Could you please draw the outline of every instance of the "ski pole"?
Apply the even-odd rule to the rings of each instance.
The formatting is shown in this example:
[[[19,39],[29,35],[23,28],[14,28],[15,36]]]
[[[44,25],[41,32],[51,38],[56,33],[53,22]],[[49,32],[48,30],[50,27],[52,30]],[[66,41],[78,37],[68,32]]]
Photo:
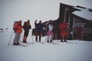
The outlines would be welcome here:
[[[11,41],[13,33],[13,31],[12,31],[9,41],[7,47],[8,47]]]
[[[32,44],[34,44],[32,34],[31,35]]]

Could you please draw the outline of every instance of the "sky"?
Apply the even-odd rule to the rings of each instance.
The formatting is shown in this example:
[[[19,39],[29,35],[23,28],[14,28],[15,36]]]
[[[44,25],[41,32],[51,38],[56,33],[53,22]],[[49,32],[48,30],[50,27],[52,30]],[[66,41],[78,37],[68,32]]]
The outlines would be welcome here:
[[[33,28],[34,26],[34,22],[36,19],[38,23],[40,21],[38,20],[42,20],[42,22],[50,20],[56,20],[59,16],[59,8],[60,2],[62,3],[71,5],[76,6],[78,5],[89,8],[92,8],[91,1],[92,3],[92,0],[75,0],[77,1],[73,0],[0,0],[0,28],[8,28],[12,29],[12,28],[14,21],[22,20],[23,21],[22,25],[24,22],[25,21],[30,20],[30,22]]]

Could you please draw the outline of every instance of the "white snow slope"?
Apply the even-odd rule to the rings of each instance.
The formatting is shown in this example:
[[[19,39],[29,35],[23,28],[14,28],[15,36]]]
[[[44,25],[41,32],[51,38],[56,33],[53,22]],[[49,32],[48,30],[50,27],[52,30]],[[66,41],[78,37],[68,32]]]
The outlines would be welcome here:
[[[10,39],[12,32],[8,30],[7,30],[2,33],[0,33],[0,61],[92,61],[92,41],[88,41],[74,40],[68,40],[68,43],[64,42],[60,42],[60,40],[54,40],[54,42],[52,43],[47,43],[46,41],[46,37],[42,37],[42,43],[38,42],[35,42],[35,40],[33,36],[31,38],[31,30],[29,36],[27,40],[29,43],[35,43],[27,46],[29,47],[18,46],[8,45],[8,43]],[[14,33],[13,33],[10,43],[11,44],[12,44],[14,37]],[[23,35],[22,33],[21,40],[22,42]]]

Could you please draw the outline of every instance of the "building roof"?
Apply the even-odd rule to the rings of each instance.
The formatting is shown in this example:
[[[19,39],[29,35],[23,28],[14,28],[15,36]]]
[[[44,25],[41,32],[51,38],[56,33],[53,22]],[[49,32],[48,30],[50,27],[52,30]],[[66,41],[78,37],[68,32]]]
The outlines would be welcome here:
[[[79,11],[75,11],[71,14],[73,14],[81,18],[83,18],[87,20],[92,21],[92,12],[87,9],[83,9],[78,7],[75,8],[80,10]]]

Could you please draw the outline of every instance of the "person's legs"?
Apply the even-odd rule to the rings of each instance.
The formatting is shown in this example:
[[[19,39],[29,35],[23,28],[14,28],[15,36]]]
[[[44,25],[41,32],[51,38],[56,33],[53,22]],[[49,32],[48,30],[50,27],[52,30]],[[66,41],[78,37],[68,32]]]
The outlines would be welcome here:
[[[24,31],[24,35],[23,40],[24,44],[26,41],[26,31]]]
[[[25,36],[24,35],[23,42],[26,43],[26,41],[27,37]]]
[[[21,33],[17,33],[18,35],[17,40],[17,44],[19,44]]]
[[[41,42],[41,37],[42,33],[40,31],[39,33],[39,42]]]
[[[27,43],[27,38],[29,34],[29,31],[27,31],[27,34],[25,39]]]
[[[14,45],[18,45],[19,43],[20,38],[20,34],[16,33],[15,36],[14,41]]]
[[[49,35],[47,35],[47,42],[49,42]]]
[[[38,36],[38,32],[36,32],[36,41],[37,43]]]
[[[47,42],[49,42],[50,32],[49,30],[47,33]]]
[[[61,42],[63,42],[63,33],[61,31]]]
[[[17,45],[17,33],[15,33],[15,36],[13,42],[14,40],[13,44],[16,45]]]
[[[53,39],[53,31],[50,31],[51,36],[50,41],[51,43]]]
[[[64,36],[64,41],[67,42],[66,39],[67,41],[67,36]]]
[[[64,40],[66,43],[67,41],[66,42],[67,38],[68,33],[67,30],[64,34]]]

